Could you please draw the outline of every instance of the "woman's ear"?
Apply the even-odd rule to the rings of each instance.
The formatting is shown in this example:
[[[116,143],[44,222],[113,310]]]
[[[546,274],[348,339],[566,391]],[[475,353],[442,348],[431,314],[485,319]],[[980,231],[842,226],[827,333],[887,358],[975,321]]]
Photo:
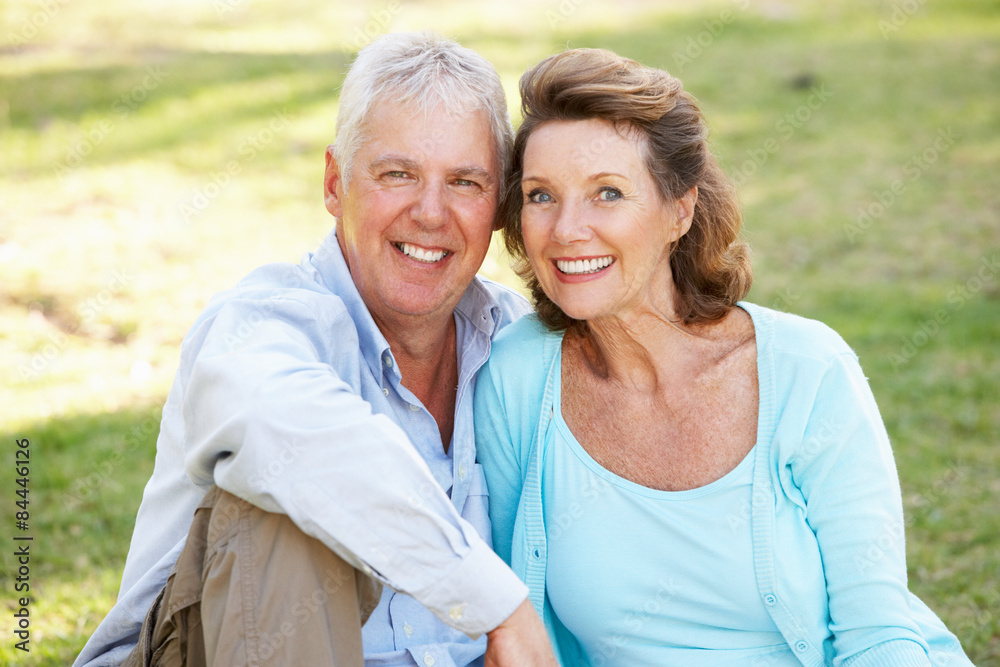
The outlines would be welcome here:
[[[695,185],[683,195],[675,201],[677,220],[677,234],[674,240],[678,240],[688,232],[693,221],[693,217],[698,195],[698,189]]]
[[[342,215],[343,181],[339,166],[333,153],[333,145],[327,147],[325,158],[326,163],[324,177],[324,200],[326,208],[333,216],[338,218]]]

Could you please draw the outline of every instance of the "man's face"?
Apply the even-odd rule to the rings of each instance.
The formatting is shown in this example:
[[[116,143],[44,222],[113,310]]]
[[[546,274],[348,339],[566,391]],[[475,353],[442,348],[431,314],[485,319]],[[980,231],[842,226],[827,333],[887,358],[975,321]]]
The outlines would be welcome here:
[[[343,175],[328,148],[325,182],[327,209],[338,218],[338,238],[355,284],[379,327],[410,321],[413,316],[449,316],[478,270],[489,247],[500,183],[489,123],[485,112],[452,113],[441,107],[427,114],[390,101],[377,105],[366,123],[366,140],[355,154],[346,191]]]

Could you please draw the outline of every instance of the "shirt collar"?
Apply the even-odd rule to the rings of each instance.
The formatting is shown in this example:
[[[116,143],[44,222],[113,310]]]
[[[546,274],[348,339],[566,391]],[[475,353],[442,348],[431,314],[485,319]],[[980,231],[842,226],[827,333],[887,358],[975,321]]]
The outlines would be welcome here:
[[[389,344],[376,325],[353,280],[340,246],[335,227],[324,240],[310,260],[326,286],[341,298],[357,329],[361,351],[372,372],[378,377],[383,369],[385,355],[390,352]],[[455,310],[456,314],[464,318],[476,330],[492,339],[499,327],[502,317],[501,305],[476,276],[463,295]],[[393,374],[399,375],[394,363],[392,367]]]
[[[354,282],[338,241],[335,227],[323,241],[317,251],[311,256],[311,262],[318,272],[324,285],[340,298],[353,322],[358,335],[360,350],[374,376],[380,377],[383,370],[384,359],[389,352],[389,344],[375,323]],[[394,363],[391,370],[397,371]]]
[[[499,302],[486,288],[479,278],[475,277],[466,290],[455,309],[456,313],[464,318],[478,331],[491,338],[497,333],[502,317],[502,311]]]

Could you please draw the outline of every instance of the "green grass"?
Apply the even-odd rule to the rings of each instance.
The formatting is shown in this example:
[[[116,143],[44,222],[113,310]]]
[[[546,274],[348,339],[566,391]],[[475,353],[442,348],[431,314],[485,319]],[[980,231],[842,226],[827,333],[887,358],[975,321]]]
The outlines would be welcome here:
[[[332,225],[319,199],[324,146],[331,141],[342,73],[367,32],[431,27],[458,37],[497,65],[516,109],[516,79],[527,66],[565,46],[601,46],[672,71],[699,100],[711,123],[715,150],[740,185],[757,276],[751,300],[827,321],[858,351],[892,437],[905,498],[911,588],[945,619],[977,665],[1000,665],[1000,449],[1000,357],[1000,189],[1000,3],[992,0],[916,4],[860,0],[837,3],[560,2],[471,5],[442,0],[423,3],[218,0],[198,3],[51,3],[0,2],[0,439],[12,460],[17,437],[31,439],[32,652],[21,654],[4,628],[0,663],[68,665],[113,603],[143,486],[151,471],[159,411],[175,371],[181,338],[208,298],[262,262],[294,260],[317,245]],[[8,464],[0,478],[3,490],[3,628],[11,627],[13,603],[14,470]],[[513,281],[504,257],[495,252],[483,271]],[[39,24],[30,39],[21,39],[33,19]]]

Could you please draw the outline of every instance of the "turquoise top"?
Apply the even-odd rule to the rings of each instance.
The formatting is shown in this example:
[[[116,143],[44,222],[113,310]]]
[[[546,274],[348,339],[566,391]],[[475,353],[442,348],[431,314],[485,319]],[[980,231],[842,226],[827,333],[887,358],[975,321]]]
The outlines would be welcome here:
[[[700,488],[674,492],[651,489],[614,474],[595,461],[580,444],[560,415],[560,393],[557,389],[554,437],[542,460],[542,489],[548,548],[546,586],[553,611],[579,641],[588,665],[747,665],[764,663],[773,667],[799,665],[756,592],[752,556],[752,538],[749,522],[732,515],[732,507],[748,507],[751,500],[754,449],[727,475]]]
[[[749,503],[727,507],[726,522],[749,528],[753,582],[759,601],[800,664],[838,666],[971,665],[957,640],[929,608],[908,591],[900,488],[888,439],[876,405],[856,356],[838,335],[823,324],[746,303],[741,305],[752,317],[756,333],[759,410]],[[478,377],[475,411],[478,458],[486,469],[495,550],[529,586],[531,599],[542,616],[564,666],[586,665],[583,653],[591,638],[577,639],[557,612],[548,584],[550,549],[559,549],[549,505],[554,501],[544,460],[557,441],[562,334],[547,331],[532,315],[506,328],[495,341],[491,358]],[[619,549],[592,585],[616,586],[628,566]],[[673,541],[676,562],[701,563],[707,558],[701,545]],[[648,586],[647,598],[655,600],[662,586],[652,568],[641,573]],[[633,513],[605,519],[623,525],[642,520]],[[615,639],[621,645],[641,641],[637,633],[626,626],[627,635]],[[718,599],[740,594],[718,584],[713,594]],[[604,623],[613,623],[613,612],[605,612]],[[605,664],[629,664],[609,658]],[[601,539],[592,536],[590,549]],[[591,510],[579,507],[579,517]]]

